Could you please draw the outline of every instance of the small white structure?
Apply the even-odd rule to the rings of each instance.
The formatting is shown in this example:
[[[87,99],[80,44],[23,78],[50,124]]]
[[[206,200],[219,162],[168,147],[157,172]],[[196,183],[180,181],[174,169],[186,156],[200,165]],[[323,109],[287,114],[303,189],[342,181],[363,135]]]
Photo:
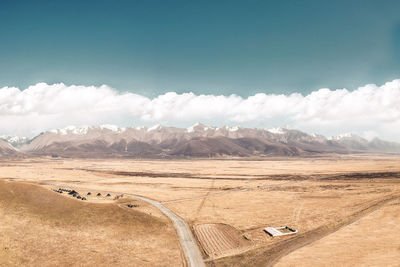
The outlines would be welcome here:
[[[274,237],[277,236],[281,236],[293,234],[297,233],[298,231],[297,229],[293,229],[287,226],[283,226],[279,227],[268,227],[264,228],[264,231],[270,235]]]

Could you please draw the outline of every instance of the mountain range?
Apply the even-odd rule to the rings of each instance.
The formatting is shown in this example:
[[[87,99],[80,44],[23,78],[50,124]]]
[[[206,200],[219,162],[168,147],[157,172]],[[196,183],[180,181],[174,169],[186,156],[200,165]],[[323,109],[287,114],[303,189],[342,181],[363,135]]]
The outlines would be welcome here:
[[[86,157],[90,158],[111,157],[158,158],[211,157],[256,157],[279,156],[309,156],[326,153],[336,153],[340,154],[370,152],[400,153],[400,144],[381,140],[377,138],[369,141],[357,135],[347,134],[328,138],[317,134],[308,134],[297,130],[280,128],[272,129],[262,129],[235,127],[211,127],[199,123],[187,128],[166,127],[159,125],[153,127],[121,128],[111,125],[80,127],[69,126],[63,129],[57,129],[44,132],[31,139],[25,137],[11,136],[0,136],[0,155],[6,156],[13,155],[43,155],[57,157]]]

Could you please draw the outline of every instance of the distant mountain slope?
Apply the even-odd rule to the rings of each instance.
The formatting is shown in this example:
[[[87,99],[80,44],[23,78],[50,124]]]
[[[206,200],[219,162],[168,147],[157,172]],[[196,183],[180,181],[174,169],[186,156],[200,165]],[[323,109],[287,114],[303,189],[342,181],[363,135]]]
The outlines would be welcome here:
[[[296,130],[279,128],[275,129],[257,129],[237,127],[212,127],[201,124],[197,124],[186,129],[173,127],[166,127],[158,125],[150,128],[143,127],[135,128],[121,128],[109,125],[76,128],[71,126],[63,129],[47,131],[24,143],[20,148],[22,152],[30,154],[76,157],[137,157],[154,158],[177,157],[216,157],[235,156],[239,157],[260,156],[294,156],[311,155],[321,153],[385,152],[400,152],[400,144],[376,139],[369,141],[358,136],[349,134],[328,138],[315,134],[309,134]],[[6,143],[9,149],[14,149]]]
[[[27,144],[29,142],[29,138],[28,137],[14,136],[1,135],[0,138],[1,139],[7,142],[13,146],[14,147],[21,147],[23,145]]]
[[[17,154],[17,152],[15,148],[12,145],[5,141],[1,139],[0,140],[0,156],[6,156],[13,155]]]

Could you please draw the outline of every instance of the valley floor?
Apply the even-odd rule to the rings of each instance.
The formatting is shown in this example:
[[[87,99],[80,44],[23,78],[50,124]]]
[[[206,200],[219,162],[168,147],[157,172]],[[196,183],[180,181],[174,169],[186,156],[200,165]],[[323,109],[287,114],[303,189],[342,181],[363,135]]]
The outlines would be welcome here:
[[[262,266],[275,264],[282,266],[314,265],[318,266],[369,265],[395,266],[400,255],[400,236],[396,234],[400,230],[395,222],[400,222],[400,158],[394,156],[372,155],[330,156],[315,158],[271,158],[264,160],[145,160],[118,159],[100,160],[36,158],[1,160],[0,165],[0,213],[4,218],[0,223],[0,264],[28,265],[40,260],[47,264],[67,265],[77,263],[63,260],[62,255],[70,259],[76,257],[82,259],[82,265],[115,263],[120,264],[132,262],[138,265],[174,265],[185,264],[178,240],[171,222],[156,209],[138,200],[123,198],[117,201],[111,200],[118,194],[134,194],[157,200],[188,223],[202,251],[206,264],[220,266]],[[299,230],[299,234],[272,238],[263,231],[264,227],[286,225]],[[76,190],[88,198],[84,201],[51,191],[60,187]],[[135,204],[135,208],[127,208],[127,203]],[[112,197],[105,197],[107,191]],[[95,193],[87,197],[88,192]]]

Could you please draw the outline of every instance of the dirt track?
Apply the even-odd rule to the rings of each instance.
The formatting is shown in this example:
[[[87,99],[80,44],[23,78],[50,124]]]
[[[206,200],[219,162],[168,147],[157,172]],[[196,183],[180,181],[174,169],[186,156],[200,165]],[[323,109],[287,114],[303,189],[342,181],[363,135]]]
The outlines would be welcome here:
[[[157,201],[146,198],[139,196],[128,194],[127,195],[147,202],[158,208],[162,212],[171,219],[178,234],[179,239],[186,258],[187,262],[189,266],[198,267],[205,266],[202,256],[195,240],[193,236],[189,227],[185,221],[165,207]]]
[[[164,214],[172,221],[179,238],[181,246],[183,250],[188,266],[193,267],[201,266],[205,266],[201,253],[193,236],[189,227],[186,222],[174,213],[162,205],[160,202],[137,195],[120,192],[113,192],[111,193],[123,194],[126,196],[139,199],[148,203],[152,205],[158,209]],[[58,183],[56,184],[48,183],[44,183],[46,184],[56,186],[68,186],[68,184],[62,184]],[[82,188],[82,187],[78,189],[96,191],[89,188]],[[96,190],[100,192],[102,191]]]
[[[337,231],[343,227],[348,225],[360,219],[370,213],[378,209],[388,202],[399,198],[400,196],[397,194],[388,196],[380,200],[376,201],[367,207],[360,211],[355,213],[335,224],[317,228],[313,231],[298,235],[291,239],[285,240],[277,244],[270,249],[258,254],[246,262],[243,266],[272,266],[276,264],[279,260],[281,258],[296,250],[320,239],[324,237]]]

